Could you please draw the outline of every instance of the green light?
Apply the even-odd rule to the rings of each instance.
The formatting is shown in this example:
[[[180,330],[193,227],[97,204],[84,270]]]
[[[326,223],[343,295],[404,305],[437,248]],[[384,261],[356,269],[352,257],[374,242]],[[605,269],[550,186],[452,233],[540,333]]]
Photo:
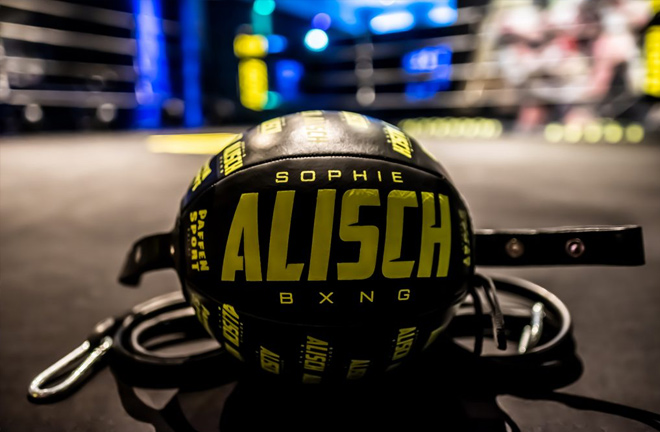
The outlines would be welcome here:
[[[270,109],[274,109],[280,106],[281,104],[281,100],[282,100],[281,96],[278,92],[272,91],[268,91],[267,96],[267,101],[264,107],[264,109],[268,110]]]
[[[266,16],[272,14],[275,9],[275,0],[255,0],[253,4],[253,8],[254,12],[260,15]]]

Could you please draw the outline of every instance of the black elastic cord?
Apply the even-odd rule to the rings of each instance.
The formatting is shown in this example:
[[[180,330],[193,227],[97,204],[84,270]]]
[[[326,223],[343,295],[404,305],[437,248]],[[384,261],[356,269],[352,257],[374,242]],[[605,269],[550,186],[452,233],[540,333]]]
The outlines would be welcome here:
[[[170,339],[157,339],[173,334],[183,334],[194,339],[204,336],[202,328],[189,305],[180,293],[173,293],[154,298],[135,307],[120,317],[102,321],[88,339],[93,348],[108,338],[111,344],[107,351],[110,365],[116,376],[132,385],[151,388],[204,387],[234,380],[241,376],[241,364],[223,349],[215,349],[185,353],[179,356],[161,355],[149,348],[149,341],[161,341]],[[470,288],[473,300],[472,305],[464,304],[448,329],[448,336],[459,337],[470,336],[475,337],[475,354],[480,355],[483,349],[484,327],[482,302],[477,288],[482,286],[490,305],[490,313],[496,339],[504,336],[504,320],[494,287],[495,281],[503,292],[510,293],[534,301],[544,302],[557,328],[556,335],[523,355],[503,355],[491,354],[480,357],[469,355],[477,359],[491,358],[490,366],[481,363],[478,369],[479,375],[495,382],[508,374],[499,372],[503,367],[520,375],[522,365],[529,362],[546,362],[553,359],[557,346],[563,343],[570,334],[570,315],[561,301],[549,292],[538,286],[524,280],[512,278],[498,278],[494,280],[479,274]],[[475,315],[461,314],[466,308],[475,310]],[[91,355],[89,351],[83,353],[79,360],[84,361],[83,357]]]
[[[497,296],[495,285],[492,279],[486,275],[478,274],[475,277],[480,286],[483,288],[485,295],[490,307],[490,312],[493,329],[493,336],[497,344],[497,348],[500,350],[506,350],[507,346],[504,318]]]
[[[483,350],[483,344],[484,334],[483,327],[481,321],[482,316],[483,318],[483,310],[480,297],[474,285],[469,285],[469,292],[473,300],[473,306],[475,314],[477,318],[475,322],[476,324],[474,330],[475,339],[473,351],[475,355],[480,356]]]
[[[115,375],[131,385],[148,388],[205,388],[236,379],[241,369],[239,363],[221,347],[215,348],[211,346],[193,352],[176,355],[162,355],[145,345],[150,340],[161,335],[186,335],[183,339],[193,340],[212,339],[205,331],[198,321],[193,310],[185,299],[178,293],[171,293],[151,300],[133,309],[123,320],[114,333],[110,365]]]

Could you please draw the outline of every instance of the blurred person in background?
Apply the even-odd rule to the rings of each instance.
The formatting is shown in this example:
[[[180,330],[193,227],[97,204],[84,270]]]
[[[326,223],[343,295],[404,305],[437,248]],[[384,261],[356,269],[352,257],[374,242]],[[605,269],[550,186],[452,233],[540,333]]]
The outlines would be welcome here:
[[[587,123],[595,118],[619,116],[634,104],[641,87],[643,75],[638,44],[642,28],[648,23],[651,15],[650,5],[646,2],[622,0],[604,0],[590,1],[580,0],[494,1],[484,22],[484,36],[476,57],[476,62],[494,61],[499,68],[499,87],[516,89],[520,101],[515,128],[524,132],[537,130],[549,120],[559,120],[566,123]],[[548,106],[558,107],[553,112]]]

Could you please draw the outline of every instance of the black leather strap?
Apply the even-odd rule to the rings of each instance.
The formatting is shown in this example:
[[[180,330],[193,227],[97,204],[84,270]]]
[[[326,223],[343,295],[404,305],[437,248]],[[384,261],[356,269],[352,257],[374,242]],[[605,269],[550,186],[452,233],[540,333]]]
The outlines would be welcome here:
[[[532,230],[476,230],[476,264],[484,266],[526,266],[549,265],[600,265],[633,266],[643,265],[645,261],[641,226],[572,227]]]
[[[476,230],[476,264],[484,266],[530,266],[553,265],[596,265],[639,266],[645,263],[642,228],[638,226],[569,227],[540,229],[492,230]],[[142,274],[154,270],[174,267],[173,233],[167,233],[144,237],[136,242],[130,250],[120,274],[119,280],[123,285],[138,286]]]
[[[158,234],[144,237],[135,242],[128,254],[119,277],[119,282],[128,286],[137,286],[143,273],[154,270],[174,267],[174,257],[173,233],[167,233],[165,234]]]

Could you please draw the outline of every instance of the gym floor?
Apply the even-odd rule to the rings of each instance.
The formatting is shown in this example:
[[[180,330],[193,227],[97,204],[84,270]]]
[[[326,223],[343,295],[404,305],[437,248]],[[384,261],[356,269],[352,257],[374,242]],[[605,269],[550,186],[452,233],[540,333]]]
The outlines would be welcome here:
[[[111,133],[84,135],[39,135],[17,138],[3,137],[0,146],[0,431],[85,431],[150,431],[154,426],[134,420],[122,407],[115,380],[106,368],[70,398],[54,405],[31,405],[26,399],[27,384],[37,373],[82,342],[95,323],[153,296],[180,289],[174,272],[165,271],[146,276],[139,290],[122,287],[115,281],[124,256],[132,242],[143,235],[166,231],[172,228],[181,197],[195,172],[208,156],[152,153],[147,149],[147,134]],[[659,413],[660,404],[660,145],[585,145],[549,144],[536,137],[505,137],[498,140],[448,142],[430,139],[421,141],[444,164],[470,205],[476,228],[532,228],[571,225],[639,224],[644,230],[647,265],[629,268],[587,267],[566,268],[496,269],[492,273],[522,276],[551,290],[565,302],[573,315],[578,354],[585,366],[582,377],[563,391]],[[502,395],[499,403],[523,431],[639,431],[652,429],[642,423],[606,413],[583,411],[553,402],[531,401]],[[197,421],[199,431],[217,429],[218,422]]]

